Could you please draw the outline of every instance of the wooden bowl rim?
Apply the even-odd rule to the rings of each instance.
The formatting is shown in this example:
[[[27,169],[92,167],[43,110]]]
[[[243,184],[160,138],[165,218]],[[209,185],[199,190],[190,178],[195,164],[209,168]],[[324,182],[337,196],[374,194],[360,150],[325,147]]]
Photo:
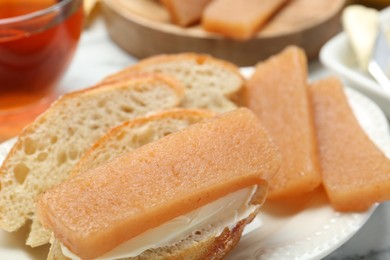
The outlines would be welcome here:
[[[201,39],[226,40],[240,41],[224,37],[216,33],[212,33],[203,31],[197,27],[189,28],[183,28],[174,24],[170,23],[161,23],[147,18],[141,15],[135,13],[128,9],[125,10],[116,8],[115,5],[112,4],[114,0],[102,0],[103,4],[104,4],[123,17],[123,18],[128,19],[141,26],[166,33],[180,36],[191,37]],[[322,17],[313,24],[308,25],[304,23],[302,27],[298,27],[288,33],[284,32],[280,32],[273,34],[263,35],[261,31],[257,33],[255,37],[249,40],[259,40],[283,38],[283,37],[295,34],[298,32],[303,32],[311,29],[331,19],[338,13],[345,4],[346,0],[338,0],[339,5],[333,5],[336,7],[331,12],[327,12],[327,15]]]

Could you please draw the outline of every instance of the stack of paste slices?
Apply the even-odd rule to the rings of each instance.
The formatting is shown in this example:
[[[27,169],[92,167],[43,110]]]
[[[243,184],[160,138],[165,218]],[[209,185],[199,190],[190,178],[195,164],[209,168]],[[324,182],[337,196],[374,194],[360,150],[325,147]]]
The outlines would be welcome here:
[[[48,259],[92,259],[96,258],[115,259],[220,259],[230,252],[238,242],[246,225],[254,219],[264,201],[280,201],[309,194],[321,186],[325,188],[331,205],[338,211],[364,211],[375,203],[390,199],[390,161],[371,141],[360,127],[353,114],[338,80],[331,78],[308,84],[307,63],[303,50],[290,46],[280,53],[257,65],[252,76],[245,81],[235,65],[209,56],[191,53],[151,57],[108,77],[93,87],[63,96],[33,123],[24,129],[1,167],[0,213],[0,227],[12,233],[30,221],[32,227],[26,244],[35,247],[52,241]]]
[[[265,26],[272,17],[285,5],[290,1],[286,0],[243,0],[239,1],[233,0],[189,0],[185,1],[179,0],[159,0],[166,7],[169,12],[172,22],[180,26],[185,27],[200,23],[203,29],[210,32],[218,33],[226,37],[241,40],[247,40],[253,37],[261,28]]]
[[[307,64],[305,54],[301,49],[294,47],[287,47],[284,51],[257,65],[254,73],[247,83],[244,92],[244,104],[259,117],[280,149],[283,159],[281,167],[277,175],[269,182],[269,200],[281,200],[310,193],[322,184],[333,208],[342,212],[362,211],[366,210],[375,203],[390,200],[390,160],[385,155],[369,138],[357,121],[349,105],[340,81],[334,78],[328,78],[309,84],[307,80]]]

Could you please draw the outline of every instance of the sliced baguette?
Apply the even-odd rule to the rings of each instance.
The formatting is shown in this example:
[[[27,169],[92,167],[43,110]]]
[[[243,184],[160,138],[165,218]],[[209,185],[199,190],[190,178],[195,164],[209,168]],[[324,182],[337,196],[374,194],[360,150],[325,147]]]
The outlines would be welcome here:
[[[208,109],[217,112],[225,112],[237,108],[237,105],[232,102],[244,85],[244,80],[236,66],[228,62],[214,58],[210,56],[192,53],[185,53],[181,54],[161,55],[142,60],[136,65],[123,70],[105,79],[108,82],[140,71],[155,72],[166,74],[174,77],[181,81],[187,90],[181,106],[187,108],[197,108]]]
[[[162,75],[147,74],[123,81],[116,81],[81,91],[64,95],[57,101],[43,114],[23,131],[0,168],[1,179],[0,202],[0,227],[5,230],[11,232],[18,230],[28,219],[33,221],[31,233],[26,243],[33,247],[47,243],[50,236],[48,232],[44,232],[35,215],[35,200],[36,196],[67,178],[71,169],[90,146],[110,128],[128,119],[147,114],[152,111],[174,107],[179,104],[183,95],[183,89],[179,83],[173,79]]]
[[[151,115],[134,119],[125,122],[112,129],[95,143],[85,154],[71,171],[71,176],[74,176],[82,172],[98,166],[103,163],[123,153],[159,139],[171,133],[175,132],[188,126],[212,117],[214,113],[205,110],[177,109],[163,111],[152,115]]]
[[[89,169],[96,167],[109,160],[125,152],[139,147],[150,142],[157,140],[171,133],[175,132],[188,126],[212,117],[214,113],[204,110],[176,109],[164,111],[151,115],[127,121],[109,131],[94,144],[85,154],[71,171],[71,175],[74,176]],[[68,259],[62,253],[58,240],[53,238],[49,253],[48,258],[53,260]]]

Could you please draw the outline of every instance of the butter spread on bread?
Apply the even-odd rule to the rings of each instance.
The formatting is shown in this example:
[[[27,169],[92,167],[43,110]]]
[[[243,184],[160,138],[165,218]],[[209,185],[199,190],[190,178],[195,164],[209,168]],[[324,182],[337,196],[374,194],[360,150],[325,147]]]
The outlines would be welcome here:
[[[273,144],[261,123],[254,114],[244,108],[220,115],[204,122],[196,124],[118,157],[98,167],[71,178],[43,194],[38,203],[39,216],[45,226],[52,230],[56,238],[80,258],[95,258],[107,253],[120,244],[168,221],[205,205],[238,190],[255,185],[264,186],[266,182],[274,176],[279,168],[281,160],[277,147]],[[264,195],[259,202],[254,195],[252,203],[261,205]]]
[[[236,223],[245,219],[259,210],[261,204],[250,204],[253,197],[258,187],[254,186],[233,192],[204,206],[194,210],[184,215],[175,218],[166,222],[158,227],[150,229],[122,244],[103,256],[99,257],[99,260],[111,260],[136,257],[147,250],[155,249],[177,244],[178,241],[182,241],[195,234],[206,233],[210,236],[218,237],[222,233],[225,228],[231,229]],[[62,244],[62,252],[71,259],[78,259],[78,256],[74,254]],[[258,189],[265,189],[263,186]]]

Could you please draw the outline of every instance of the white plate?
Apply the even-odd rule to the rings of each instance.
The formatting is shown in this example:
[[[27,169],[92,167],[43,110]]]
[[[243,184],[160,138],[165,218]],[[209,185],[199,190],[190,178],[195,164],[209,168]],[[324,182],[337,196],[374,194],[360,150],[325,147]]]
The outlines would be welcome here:
[[[245,229],[243,239],[227,259],[265,259],[269,260],[276,259],[318,259],[330,253],[340,246],[357,232],[371,215],[375,208],[363,213],[344,214],[336,212],[331,208],[324,194],[320,192],[315,196],[303,199],[293,204],[286,203],[280,204],[265,205],[257,218]],[[390,157],[390,140],[388,124],[382,111],[369,99],[355,91],[347,88],[347,94],[351,105],[359,121],[370,137],[378,146],[382,148],[388,157]],[[45,259],[48,248],[31,249],[23,245],[28,231],[25,229],[14,234],[9,234],[0,230],[0,259]],[[0,145],[0,163],[5,157],[15,140],[11,140]]]
[[[261,212],[252,224],[248,226],[243,237],[228,259],[234,260],[239,259],[264,259],[268,260],[277,259],[320,259],[335,250],[355,234],[364,224],[371,215],[375,208],[363,213],[355,213],[347,214],[334,211],[330,206],[323,192],[319,192],[312,197],[303,199],[294,204],[288,202],[281,204],[272,203],[264,206]],[[346,92],[350,103],[359,122],[370,137],[386,154],[390,159],[390,142],[389,127],[385,116],[378,106],[369,99],[356,91],[347,88]]]
[[[358,68],[347,37],[346,33],[342,32],[331,39],[321,48],[320,55],[320,60],[326,67],[340,75],[344,79],[346,80],[348,85],[362,92],[374,100],[382,109],[386,113],[389,118],[390,116],[390,93],[384,91],[368,73],[364,72]],[[390,33],[390,7],[380,11],[380,19],[385,31]]]

